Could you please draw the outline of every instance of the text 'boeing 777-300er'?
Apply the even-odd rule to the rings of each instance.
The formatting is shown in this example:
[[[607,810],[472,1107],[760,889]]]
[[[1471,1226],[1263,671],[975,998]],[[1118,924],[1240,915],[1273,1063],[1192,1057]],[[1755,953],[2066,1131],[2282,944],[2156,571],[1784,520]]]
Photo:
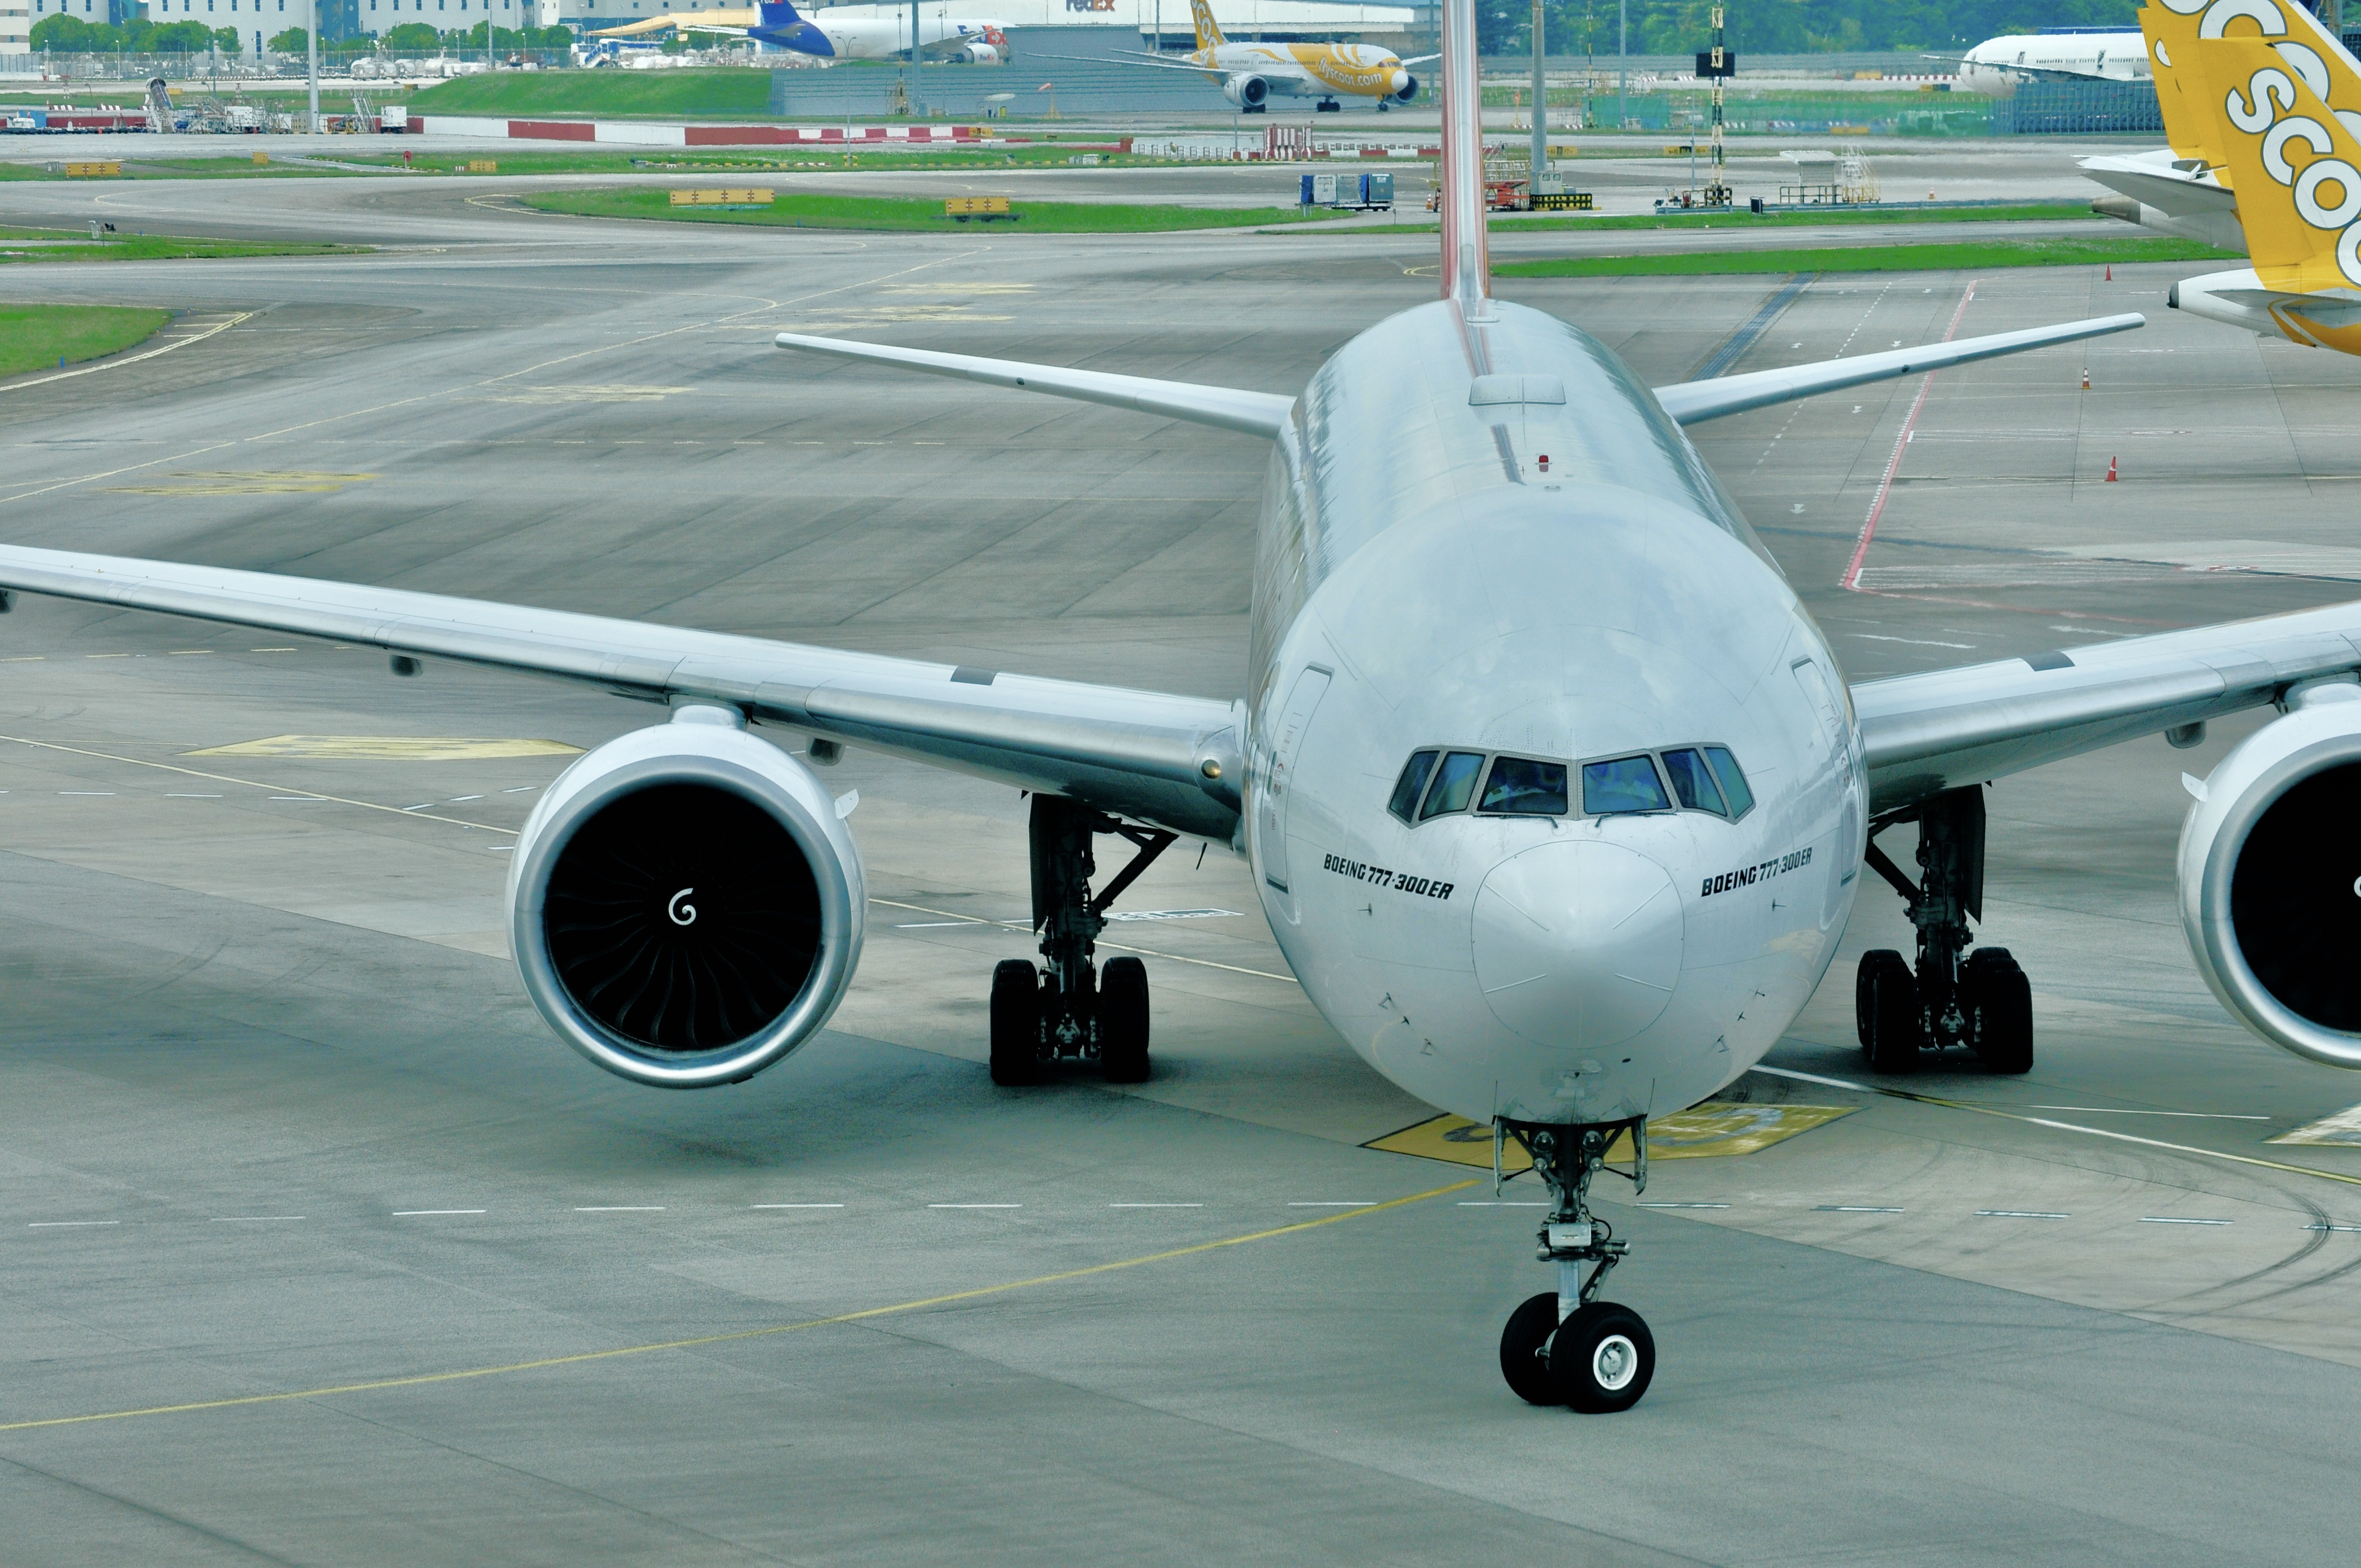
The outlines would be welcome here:
[[[1596,1410],[1628,1408],[1648,1387],[1655,1352],[1642,1322],[1594,1295],[1625,1249],[1587,1199],[1619,1134],[1644,1151],[1646,1121],[1694,1104],[1750,1069],[1783,1035],[1829,965],[1867,865],[1903,889],[1918,931],[1916,960],[1873,953],[1859,975],[1863,1041],[1877,1069],[1905,1072],[1925,1052],[1971,1047],[1996,1071],[2024,1071],[2033,1050],[2026,978],[2002,950],[1966,951],[1981,900],[1984,781],[2143,735],[2190,741],[2211,718],[2264,706],[2281,710],[2200,782],[2179,851],[2183,917],[2197,963],[2226,1007],[2271,1041],[2322,1062],[2361,1068],[2361,883],[2350,799],[2361,782],[2361,603],[1846,685],[1826,640],[1685,434],[1683,425],[1863,382],[2138,326],[2121,315],[1652,389],[1580,329],[1488,294],[1472,0],[1446,5],[1441,298],[1377,323],[1337,352],[1291,397],[787,334],[780,345],[1213,424],[1272,444],[1252,605],[1250,692],[1236,703],[1170,696],[391,589],[80,553],[0,546],[0,587],[384,648],[402,674],[440,658],[576,681],[671,707],[673,718],[594,748],[554,783],[522,830],[509,879],[512,943],[529,996],[559,1035],[600,1066],[642,1084],[686,1089],[738,1081],[777,1062],[822,1027],[855,971],[866,914],[862,861],[843,814],[806,762],[756,729],[876,749],[1030,789],[1034,904],[1046,965],[1004,964],[989,1004],[993,1077],[1021,1085],[1059,1057],[1094,1059],[1117,1080],[1147,1075],[1147,981],[1137,958],[1093,965],[1093,940],[1129,870],[1093,891],[1094,840],[1120,833],[1150,855],[1184,834],[1247,856],[1267,917],[1308,996],[1345,1040],[1393,1082],[1528,1149],[1552,1200],[1538,1241],[1557,1283],[1516,1311],[1501,1342],[1507,1380],[1524,1398]],[[1871,846],[1883,827],[1916,820],[1923,873],[1911,882]]]

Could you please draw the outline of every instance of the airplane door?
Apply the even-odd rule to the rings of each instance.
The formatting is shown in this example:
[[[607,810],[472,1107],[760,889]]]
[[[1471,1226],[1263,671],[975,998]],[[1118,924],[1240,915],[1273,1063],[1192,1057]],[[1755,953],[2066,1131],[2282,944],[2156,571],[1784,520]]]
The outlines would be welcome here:
[[[1267,884],[1283,894],[1290,892],[1285,831],[1287,800],[1290,779],[1306,729],[1331,681],[1332,671],[1313,664],[1300,674],[1292,686],[1270,747],[1266,773],[1257,795],[1257,843]]]

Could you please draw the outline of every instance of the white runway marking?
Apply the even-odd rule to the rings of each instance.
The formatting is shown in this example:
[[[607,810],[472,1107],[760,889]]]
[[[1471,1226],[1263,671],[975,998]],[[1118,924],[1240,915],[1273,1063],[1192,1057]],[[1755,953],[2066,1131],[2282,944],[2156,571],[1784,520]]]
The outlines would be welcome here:
[[[1817,1205],[1814,1212],[1865,1213],[1901,1213],[1907,1211],[1901,1207],[1840,1205]]]
[[[2258,1114],[2191,1113],[2186,1112],[2061,1105],[2034,1105],[2030,1109],[2066,1111],[2091,1113],[2112,1113],[2152,1115],[2205,1119],[2229,1119],[2257,1121],[2268,1121],[2270,1117]]]
[[[929,1203],[928,1208],[939,1210],[1015,1210],[1024,1206],[1019,1203]]]
[[[827,1203],[761,1203],[749,1206],[755,1210],[832,1210],[846,1207],[842,1202]]]
[[[1205,1206],[1201,1202],[1111,1202],[1107,1206],[1112,1209],[1196,1209]]]
[[[479,1215],[488,1212],[481,1209],[455,1209],[451,1210],[412,1211],[392,1212],[392,1217],[411,1217],[460,1215]]]
[[[223,1216],[212,1217],[208,1223],[257,1223],[280,1221],[302,1221],[308,1217],[301,1215],[278,1215],[274,1216]]]
[[[1547,1202],[1537,1201],[1460,1201],[1457,1206],[1467,1207],[1548,1207]],[[1719,1207],[1723,1205],[1699,1205],[1652,1204],[1645,1207]]]
[[[1371,1201],[1290,1201],[1287,1206],[1293,1207],[1327,1207],[1345,1208],[1367,1206]]]
[[[2225,1226],[2232,1224],[2233,1221],[2223,1219],[2143,1216],[2138,1223],[2193,1225]]]
[[[120,1225],[120,1222],[105,1221],[104,1222],[40,1222],[29,1223],[27,1228],[75,1228]]]
[[[1725,1210],[1730,1207],[1729,1203],[1714,1202],[1651,1201],[1639,1203],[1634,1206],[1653,1209]]]
[[[214,799],[225,798],[221,794],[169,793],[167,798]]]
[[[2315,1223],[2303,1228],[2312,1231],[2361,1234],[2361,1226]]]
[[[2007,1211],[1975,1211],[1977,1217],[1997,1217],[2049,1220],[2063,1220],[2071,1218],[2070,1214],[2061,1212]]]
[[[59,792],[60,795],[96,797],[100,796],[112,797],[116,792],[63,790]]]
[[[588,1206],[576,1208],[575,1212],[665,1212],[663,1206]]]

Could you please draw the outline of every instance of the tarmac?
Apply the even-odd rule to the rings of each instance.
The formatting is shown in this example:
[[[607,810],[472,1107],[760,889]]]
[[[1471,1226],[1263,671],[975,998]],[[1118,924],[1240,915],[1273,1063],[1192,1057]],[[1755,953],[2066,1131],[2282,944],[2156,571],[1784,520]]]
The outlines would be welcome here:
[[[0,1495],[13,1562],[874,1562],[1405,1563],[1547,1554],[1563,1563],[2315,1563],[2361,1525],[2345,1471],[2361,1380],[2361,1146],[2272,1143],[2361,1102],[2361,1080],[2270,1049],[2224,1015],[2191,967],[2172,902],[2182,790],[2254,724],[2223,724],[2192,752],[2147,740],[1995,784],[1983,940],[2010,947],[2033,980],[2038,1059],[2021,1080],[1948,1060],[1901,1080],[1868,1076],[1850,1019],[1853,958],[1906,938],[1898,898],[1866,886],[1829,980],[1730,1113],[1796,1133],[1752,1152],[1655,1161],[1646,1191],[1604,1194],[1633,1252],[1609,1290],[1650,1320],[1663,1359],[1648,1398],[1612,1419],[1522,1406],[1496,1371],[1500,1322],[1552,1277],[1532,1259],[1532,1179],[1494,1190],[1487,1146],[1427,1139],[1465,1164],[1364,1147],[1433,1116],[1362,1066],[1302,999],[1230,853],[1176,847],[1126,897],[1111,940],[1148,956],[1156,1076],[1123,1091],[1075,1071],[1025,1092],[989,1084],[982,1005],[994,961],[1027,955],[1024,805],[1014,791],[852,751],[838,767],[873,894],[864,967],[828,1032],[747,1084],[686,1095],[632,1088],[567,1052],[532,1013],[504,951],[506,846],[568,756],[657,717],[604,694],[437,664],[400,681],[375,652],[19,597],[0,629]],[[1432,295],[1423,236],[933,236],[674,227],[524,214],[472,180],[0,184],[0,223],[69,222],[89,203],[173,233],[192,220],[392,247],[366,256],[13,268],[12,299],[166,303],[185,313],[169,352],[0,384],[0,538],[427,589],[1223,697],[1240,692],[1261,449],[1253,440],[1098,408],[796,359],[768,346],[785,327],[1289,392],[1355,331]],[[2346,507],[2358,366],[2166,312],[2170,267],[1822,276],[1768,321],[1734,370],[2138,308],[2147,330],[1735,416],[1695,435],[1859,679],[2361,597]],[[1786,279],[1504,280],[1498,291],[1584,324],[1657,385],[1695,375]]]

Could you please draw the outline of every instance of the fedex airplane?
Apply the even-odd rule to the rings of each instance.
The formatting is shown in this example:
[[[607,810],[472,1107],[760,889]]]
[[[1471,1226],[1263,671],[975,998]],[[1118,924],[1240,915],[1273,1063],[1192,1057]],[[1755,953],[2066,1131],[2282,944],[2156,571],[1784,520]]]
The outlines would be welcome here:
[[[1643,1182],[1646,1122],[1707,1098],[1763,1057],[1821,981],[1869,869],[1901,893],[1916,927],[1916,954],[1872,953],[1855,979],[1861,1042],[1882,1072],[1965,1047],[1996,1072],[2026,1071],[2034,1049],[2027,980],[2004,949],[1971,947],[1983,876],[1984,781],[2141,737],[2193,744],[2211,718],[2264,707],[2279,712],[2198,781],[2178,853],[2182,916],[2197,965],[2228,1009],[2267,1039],[2317,1061],[2361,1069],[2361,848],[2348,806],[2361,781],[2361,603],[1846,685],[1828,641],[1685,433],[1696,422],[1863,383],[2140,326],[2124,314],[1653,389],[1579,327],[1488,293],[1472,0],[1445,3],[1441,297],[1372,325],[1320,366],[1296,397],[788,334],[780,347],[1202,422],[1269,444],[1244,699],[1224,702],[416,592],[156,560],[0,545],[0,587],[385,649],[393,674],[416,677],[440,659],[576,682],[670,711],[575,761],[521,829],[508,880],[511,941],[526,992],[557,1035],[599,1066],[641,1084],[684,1090],[739,1081],[782,1060],[823,1026],[857,970],[867,905],[859,845],[820,773],[851,744],[1029,790],[1033,908],[1044,961],[1001,964],[984,1019],[994,1080],[1022,1086],[1062,1060],[1092,1061],[1118,1082],[1149,1074],[1148,979],[1138,959],[1094,955],[1109,905],[1178,836],[1227,845],[1247,861],[1263,909],[1308,998],[1378,1072],[1527,1150],[1552,1201],[1536,1240],[1557,1278],[1511,1316],[1499,1343],[1504,1378],[1526,1400],[1608,1412],[1640,1399],[1656,1362],[1648,1326],[1597,1292],[1629,1249],[1587,1201],[1614,1139],[1631,1134]],[[1906,878],[1874,845],[1883,829],[1915,821],[1921,875]],[[1137,847],[1125,869],[1101,880],[1093,848],[1112,837]]]

